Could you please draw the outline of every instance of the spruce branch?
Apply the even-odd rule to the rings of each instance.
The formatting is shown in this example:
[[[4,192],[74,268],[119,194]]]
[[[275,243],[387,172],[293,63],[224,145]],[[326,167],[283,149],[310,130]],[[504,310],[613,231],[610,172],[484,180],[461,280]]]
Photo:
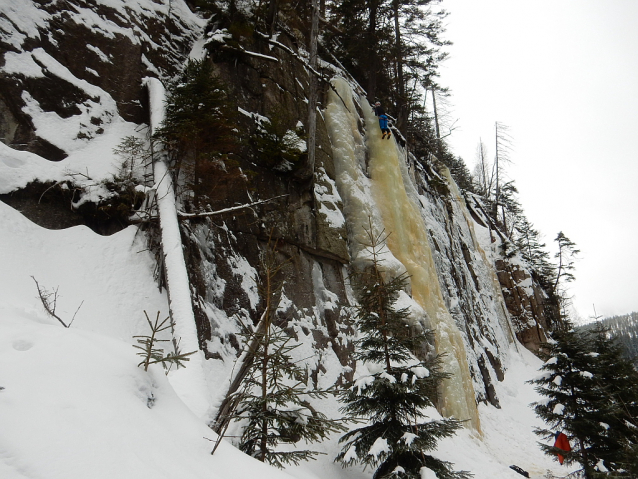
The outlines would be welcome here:
[[[138,344],[134,344],[133,347],[140,350],[137,355],[143,358],[138,367],[143,367],[146,372],[151,364],[161,363],[167,373],[169,372],[172,365],[175,364],[179,367],[184,367],[183,362],[189,360],[189,356],[197,352],[180,353],[177,342],[174,352],[170,352],[166,354],[162,348],[158,347],[159,343],[168,342],[170,344],[171,340],[158,338],[159,334],[171,328],[170,317],[167,317],[160,322],[160,313],[159,310],[153,323],[151,321],[146,311],[143,311],[151,331],[151,335],[146,335],[132,336],[136,339]]]

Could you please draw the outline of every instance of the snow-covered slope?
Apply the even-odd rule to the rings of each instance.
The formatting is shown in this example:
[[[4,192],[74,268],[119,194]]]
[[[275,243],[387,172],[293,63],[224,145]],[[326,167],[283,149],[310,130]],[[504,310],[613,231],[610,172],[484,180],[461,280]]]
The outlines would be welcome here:
[[[225,442],[212,457],[214,433],[184,405],[171,387],[161,367],[153,367],[147,372],[137,366],[137,360],[130,342],[87,331],[78,326],[68,330],[44,317],[40,312],[1,308],[0,365],[0,429],[0,476],[4,479],[108,479],[160,479],[222,479],[256,477],[267,479],[282,479],[289,476],[245,455]],[[112,301],[120,297],[105,293]]]

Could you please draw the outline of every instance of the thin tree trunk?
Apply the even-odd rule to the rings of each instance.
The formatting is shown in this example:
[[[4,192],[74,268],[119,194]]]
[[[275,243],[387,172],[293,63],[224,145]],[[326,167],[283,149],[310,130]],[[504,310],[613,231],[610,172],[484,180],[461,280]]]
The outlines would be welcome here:
[[[437,108],[435,91],[433,87],[430,88],[432,94],[435,125],[435,130],[437,142],[437,154],[440,158],[442,153],[442,149],[439,124]]]
[[[278,10],[278,0],[270,0],[269,4],[268,19],[267,19],[270,31],[271,38],[274,34],[275,28],[277,22]]]
[[[400,15],[399,0],[393,0],[395,39],[395,57],[397,77],[397,89],[398,95],[397,108],[398,112],[397,117],[397,127],[401,132],[405,129],[408,114],[407,107],[403,67],[403,61],[401,44]]]
[[[311,175],[314,171],[316,136],[316,108],[318,96],[318,84],[316,76],[312,72],[309,76],[309,94],[308,117],[308,166]],[[309,51],[310,53],[310,66],[313,70],[317,71],[317,41],[318,33],[319,13],[318,0],[312,0],[312,14]]]
[[[259,338],[262,334],[266,323],[266,312],[265,310],[257,326],[253,339],[244,354],[238,359],[239,367],[236,374],[232,380],[229,388],[219,408],[214,422],[211,427],[217,434],[222,434],[227,428],[237,404],[236,396],[234,394],[240,387],[253,362],[255,352],[259,346]]]
[[[480,162],[482,178],[483,178],[483,193],[486,198],[489,198],[491,190],[491,179],[488,184],[488,181],[486,171],[485,154],[484,147],[480,139],[479,148]]]
[[[391,371],[391,365],[389,352],[388,345],[388,335],[386,325],[387,320],[383,306],[383,297],[380,295],[377,296],[378,302],[378,311],[380,323],[380,328],[384,338],[384,353],[386,366],[386,370],[390,375]],[[383,279],[378,269],[374,269],[376,270],[376,280],[378,284],[383,284]]]
[[[261,461],[265,462],[268,449],[268,420],[267,415],[268,409],[268,405],[266,400],[268,391],[267,388],[269,357],[270,328],[272,301],[272,286],[273,272],[269,267],[265,273],[266,311],[264,321],[263,354],[261,376],[261,391],[263,404],[262,405],[262,426],[260,442]]]
[[[376,81],[378,69],[378,57],[376,49],[378,48],[376,34],[377,13],[378,13],[379,0],[370,0],[369,13],[368,37],[367,42],[368,40],[369,55],[368,64],[370,68],[370,75],[368,81],[368,94],[372,100],[374,99],[376,94]]]
[[[268,410],[266,398],[267,398],[267,388],[268,364],[269,327],[265,329],[264,344],[264,355],[262,361],[262,365],[261,378],[262,382],[261,386],[262,402],[262,423],[260,443],[260,451],[261,453],[260,460],[265,463],[267,453],[268,425],[268,421],[267,414]]]
[[[559,283],[562,271],[563,266],[562,261],[562,255],[563,249],[561,244],[559,244],[559,249],[558,256],[559,262],[553,289],[554,289],[555,293],[557,291],[557,287]]]
[[[498,222],[498,206],[500,194],[499,185],[499,143],[498,122],[496,122],[495,125],[496,136],[495,141],[496,150],[495,159],[495,166],[496,182],[495,195],[494,216]]]

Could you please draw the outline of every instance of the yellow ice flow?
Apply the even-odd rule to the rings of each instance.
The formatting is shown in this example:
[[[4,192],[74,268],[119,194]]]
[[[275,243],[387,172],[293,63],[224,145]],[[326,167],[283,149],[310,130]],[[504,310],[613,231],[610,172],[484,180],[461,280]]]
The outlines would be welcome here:
[[[403,179],[408,177],[405,162],[399,158],[394,138],[382,140],[378,121],[365,98],[358,98],[365,117],[366,141],[365,148],[358,127],[352,89],[344,79],[335,79],[334,86],[336,91],[329,91],[329,99],[325,114],[327,128],[331,139],[339,192],[344,202],[344,211],[347,221],[354,261],[362,252],[360,243],[365,240],[365,228],[370,220],[378,233],[383,227],[390,236],[387,242],[392,258],[385,258],[386,262],[396,273],[405,268],[410,275],[412,297],[426,312],[429,318],[429,327],[434,331],[437,351],[445,354],[443,368],[453,376],[443,382],[439,410],[444,416],[467,420],[469,426],[480,433],[480,425],[473,387],[462,336],[446,307],[443,299],[424,221],[417,206],[411,201]],[[366,148],[369,156],[369,169],[372,179],[368,180],[362,173],[365,163]],[[374,204],[370,204],[370,193],[374,199]]]
[[[473,429],[480,432],[480,425],[474,390],[470,374],[462,336],[444,302],[437,273],[435,266],[423,217],[409,197],[406,191],[396,144],[394,138],[382,141],[378,120],[366,100],[361,98],[366,123],[367,145],[370,160],[369,165],[373,185],[372,192],[379,207],[386,232],[390,234],[387,242],[390,250],[397,259],[402,262],[411,277],[412,297],[428,314],[435,337],[437,352],[446,354],[443,361],[445,371],[452,374],[451,378],[443,381],[439,409],[443,415],[469,421]]]

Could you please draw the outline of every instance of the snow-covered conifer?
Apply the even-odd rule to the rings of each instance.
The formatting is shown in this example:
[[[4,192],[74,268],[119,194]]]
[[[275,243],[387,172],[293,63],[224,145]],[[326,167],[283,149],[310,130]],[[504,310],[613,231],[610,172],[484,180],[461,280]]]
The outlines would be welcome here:
[[[609,423],[605,422],[608,438],[602,455],[609,470],[623,471],[624,477],[636,477],[634,473],[638,467],[638,458],[635,454],[638,450],[638,373],[630,361],[623,356],[623,350],[620,344],[610,337],[609,331],[601,326],[592,329],[594,351],[597,361],[597,389],[602,398],[609,403],[612,414]],[[633,467],[634,472],[630,472]]]
[[[281,291],[281,282],[276,279],[283,265],[277,261],[275,248],[264,253],[261,264],[260,291],[265,301],[265,311],[255,330],[244,335],[246,343],[251,345],[252,354],[247,361],[248,368],[240,389],[237,393],[236,408],[231,418],[243,428],[238,446],[244,452],[262,461],[281,468],[286,464],[298,464],[302,461],[312,459],[320,453],[299,447],[283,449],[276,447],[280,444],[305,444],[325,440],[331,433],[346,430],[340,421],[328,418],[313,407],[310,401],[327,397],[331,391],[314,387],[308,373],[293,356],[293,352],[300,344],[292,344],[292,339],[283,328],[274,323],[274,313],[279,302]]]
[[[593,336],[587,332],[577,331],[571,328],[554,334],[554,342],[545,345],[542,355],[546,361],[541,368],[542,374],[531,382],[536,385],[536,390],[547,399],[532,405],[537,413],[546,423],[546,428],[539,428],[534,432],[548,441],[558,432],[563,432],[570,439],[571,451],[566,452],[544,443],[539,445],[549,455],[559,454],[564,457],[567,464],[578,463],[582,466],[581,474],[587,479],[621,473],[627,452],[635,442],[636,436],[630,423],[635,423],[636,394],[634,385],[638,376],[629,363],[621,358],[620,352],[602,332]]]
[[[181,174],[192,193],[195,207],[205,206],[206,198],[222,178],[243,178],[234,158],[238,146],[235,122],[236,108],[227,92],[228,88],[215,76],[210,61],[188,61],[179,78],[169,86],[166,107],[166,116],[162,128],[156,133],[156,137],[163,142],[174,162],[176,178]]]
[[[407,320],[408,310],[395,308],[395,303],[400,291],[404,289],[408,278],[404,275],[389,277],[382,269],[380,256],[383,234],[375,235],[370,228],[368,232],[370,243],[366,245],[371,254],[371,263],[367,269],[355,276],[354,281],[358,291],[357,327],[361,335],[355,357],[368,364],[372,374],[358,378],[341,396],[341,401],[346,404],[341,409],[347,416],[365,419],[368,424],[350,431],[340,439],[343,447],[336,460],[346,466],[358,463],[375,467],[374,478],[420,479],[423,467],[434,471],[439,479],[458,479],[470,477],[470,473],[453,471],[450,464],[428,453],[435,449],[439,439],[452,436],[461,425],[461,421],[454,419],[433,420],[427,417],[425,409],[433,406],[440,381],[449,376],[440,370],[440,355],[424,362],[417,360],[413,353],[427,340],[427,333],[412,334]]]

